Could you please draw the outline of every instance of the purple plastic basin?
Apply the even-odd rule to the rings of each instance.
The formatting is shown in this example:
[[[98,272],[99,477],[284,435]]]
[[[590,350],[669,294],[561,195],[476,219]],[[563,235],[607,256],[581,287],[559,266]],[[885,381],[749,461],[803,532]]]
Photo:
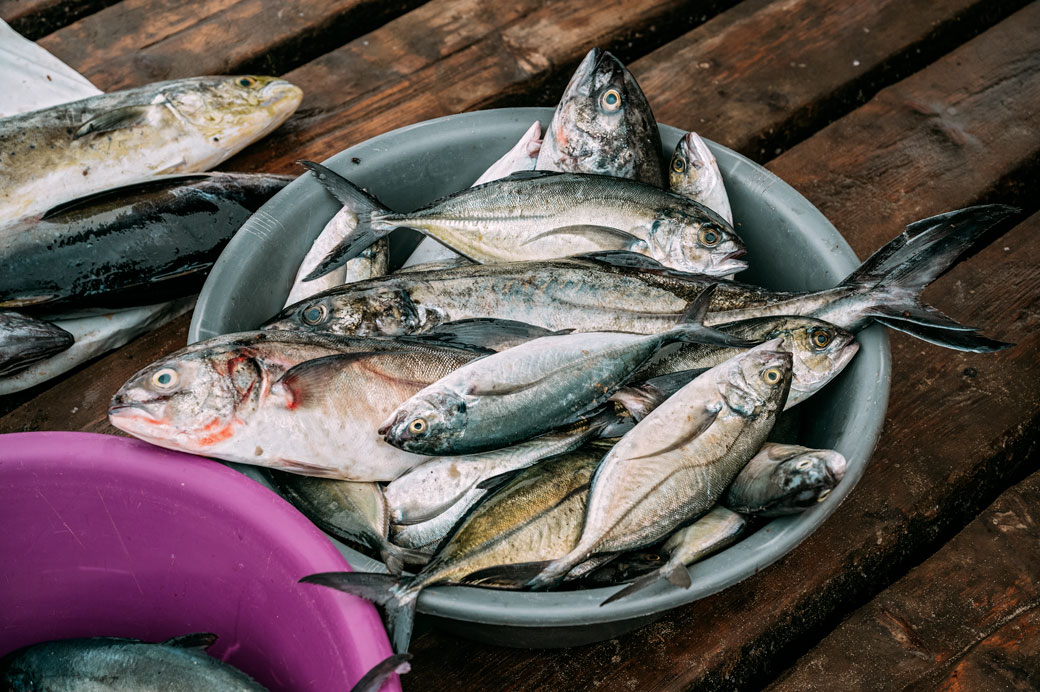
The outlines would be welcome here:
[[[347,690],[374,665],[392,653],[380,619],[370,603],[331,590],[296,583],[309,573],[350,569],[346,561],[318,529],[276,494],[220,463],[123,438],[86,433],[48,432],[0,435],[0,595],[0,656],[18,647],[50,639],[97,636],[122,636],[154,641],[192,632],[214,632],[220,637],[209,653],[244,671],[273,691],[316,692]],[[382,689],[400,691],[396,677]]]

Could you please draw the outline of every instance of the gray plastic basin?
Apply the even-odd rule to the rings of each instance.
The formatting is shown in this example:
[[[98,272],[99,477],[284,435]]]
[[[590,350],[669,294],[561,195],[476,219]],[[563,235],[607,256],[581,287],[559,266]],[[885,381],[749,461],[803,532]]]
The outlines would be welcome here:
[[[417,610],[438,626],[484,642],[523,647],[571,646],[607,639],[658,618],[666,611],[734,585],[780,558],[812,533],[834,511],[863,474],[882,427],[889,389],[889,350],[884,332],[875,327],[858,334],[862,349],[842,375],[801,408],[800,444],[839,450],[849,462],[846,478],[826,501],[800,515],[778,519],[724,551],[690,567],[692,586],[682,591],[664,583],[601,608],[600,603],[619,587],[552,593],[511,592],[471,587],[433,587],[421,593]],[[553,110],[545,108],[515,108],[460,114],[401,128],[352,147],[326,160],[325,165],[367,188],[392,208],[406,211],[467,186],[516,142],[535,119],[547,125]],[[220,256],[201,293],[188,334],[191,342],[230,332],[255,328],[281,309],[299,265],[312,242],[339,206],[310,175],[304,175],[281,191],[248,220]],[[785,290],[817,290],[835,285],[859,263],[851,248],[821,213],[791,187],[759,165],[726,148],[709,142],[724,176],[738,231],[748,246],[751,269],[739,275],[740,280]],[[392,238],[392,259],[400,263],[416,243],[417,234],[407,230]],[[334,541],[354,567],[362,571],[385,571],[380,563]],[[677,129],[661,125],[662,142],[668,157],[683,133]],[[262,482],[254,469],[235,465]]]

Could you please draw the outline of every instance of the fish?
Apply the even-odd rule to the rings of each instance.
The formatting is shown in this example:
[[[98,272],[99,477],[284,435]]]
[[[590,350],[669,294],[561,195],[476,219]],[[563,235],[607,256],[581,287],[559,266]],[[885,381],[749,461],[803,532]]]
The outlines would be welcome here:
[[[400,574],[405,564],[423,566],[430,558],[426,554],[404,549],[389,542],[389,509],[380,485],[373,482],[356,482],[306,476],[265,468],[263,472],[280,494],[321,529],[339,539],[375,553],[393,574]]]
[[[142,690],[162,690],[170,692],[266,692],[266,688],[241,671],[204,652],[218,639],[214,633],[196,633],[176,637],[156,643],[127,638],[101,637],[58,640],[40,643],[19,649],[0,659],[0,686],[12,692],[95,690],[136,692]]]
[[[197,292],[224,246],[253,212],[290,181],[291,177],[260,174],[204,173],[166,177],[102,192],[52,208],[42,217],[0,231],[0,261],[5,269],[0,276],[0,308],[27,308],[53,310],[126,307],[154,304]]]
[[[352,258],[376,240],[399,228],[410,228],[431,237],[465,257],[481,263],[544,259],[600,250],[634,250],[675,268],[722,276],[743,270],[748,264],[740,258],[747,250],[733,228],[712,211],[689,199],[642,182],[600,175],[541,171],[522,172],[450,195],[409,213],[397,213],[379,203],[348,180],[318,163],[302,161],[323,186],[358,217],[358,226],[305,279],[314,280]]]
[[[631,584],[613,594],[601,603],[601,607],[628,596],[664,579],[678,588],[687,589],[692,583],[687,567],[733,543],[742,535],[748,523],[743,516],[717,504],[696,521],[672,534],[662,546],[661,551],[668,555],[668,560],[652,572],[634,579]]]
[[[307,575],[300,582],[323,585],[362,597],[384,607],[394,651],[405,652],[410,642],[417,598],[423,589],[438,584],[509,585],[510,566],[532,562],[539,563],[567,553],[580,534],[590,479],[604,452],[596,444],[586,446],[519,471],[486,500],[473,508],[445,541],[435,557],[414,577],[354,572],[332,572]]]
[[[533,170],[541,147],[541,124],[536,120],[521,137],[514,147],[489,167],[471,186],[476,186],[511,175],[516,172]],[[421,264],[458,258],[457,254],[431,238],[424,237],[402,267],[407,268]]]
[[[8,221],[41,214],[58,203],[115,187],[136,183],[157,175],[199,172],[213,167],[276,128],[294,112],[302,98],[302,91],[287,81],[271,77],[242,75],[201,77],[169,81],[108,93],[0,119],[0,220]]]
[[[551,330],[657,332],[669,328],[694,298],[717,279],[671,269],[637,253],[609,252],[543,261],[464,266],[446,270],[398,274],[325,292],[283,310],[263,326],[272,329],[305,329],[349,334],[420,333],[447,321],[493,317],[525,322]],[[937,345],[957,350],[986,353],[1006,348],[1010,345],[982,336],[976,328],[963,326],[920,300],[922,289],[949,269],[963,255],[982,243],[988,233],[1021,212],[1005,205],[982,205],[944,213],[909,225],[904,232],[883,246],[834,288],[803,292],[778,291],[739,282],[719,283],[704,323],[710,326],[752,318],[785,315],[815,317],[854,333],[877,322]]]
[[[369,671],[351,688],[351,692],[379,692],[392,674],[402,675],[411,671],[410,661],[412,657],[410,653],[394,654],[380,662]]]
[[[51,323],[15,312],[5,310],[0,312],[0,377],[4,377],[24,369],[33,363],[50,357],[71,347],[75,338],[67,331]]]
[[[720,502],[733,511],[763,517],[775,517],[799,513],[824,501],[844,477],[847,467],[846,458],[835,450],[813,449],[797,445],[766,443],[737,476]]]
[[[665,164],[659,130],[650,105],[635,79],[623,64],[610,53],[593,47],[583,59],[569,82],[548,126],[535,168],[542,170],[601,174],[636,180],[661,188],[666,187]]]
[[[733,215],[723,179],[715,157],[711,152],[702,138],[694,132],[689,132],[678,141],[669,165],[669,190],[688,197],[706,206],[732,225]]]
[[[749,459],[758,451],[772,428],[786,398],[791,378],[791,354],[777,350],[781,341],[773,340],[737,355],[694,379],[643,419],[611,448],[598,467],[589,492],[588,507],[580,541],[565,555],[552,561],[526,583],[531,589],[545,589],[561,581],[568,571],[594,554],[630,551],[654,544],[680,526],[706,513]]]
[[[108,413],[111,425],[157,446],[307,475],[353,481],[391,481],[427,458],[405,452],[384,443],[374,431],[396,405],[425,386],[488,351],[415,339],[320,338],[304,333],[254,332],[216,337],[179,350],[138,371],[113,396]]]
[[[418,454],[466,454],[505,447],[539,435],[601,405],[666,344],[682,341],[706,342],[745,347],[754,343],[724,334],[701,324],[714,288],[703,291],[678,324],[656,335],[643,335],[619,332],[585,332],[542,337],[468,363],[412,395],[386,418],[377,431],[389,445]]]

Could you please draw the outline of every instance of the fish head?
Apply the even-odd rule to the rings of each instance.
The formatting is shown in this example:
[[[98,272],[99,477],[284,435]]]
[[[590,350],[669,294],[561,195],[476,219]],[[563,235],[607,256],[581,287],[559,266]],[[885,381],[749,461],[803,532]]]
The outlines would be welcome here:
[[[610,53],[593,48],[579,65],[563,94],[545,136],[538,162],[539,169],[601,174],[634,179],[663,187],[660,135],[650,106],[636,80],[620,61]]]
[[[776,498],[769,499],[770,514],[782,514],[799,512],[823,501],[840,482],[845,475],[847,463],[843,455],[833,450],[808,449],[791,445],[774,445],[768,452],[773,459],[779,455],[782,460],[774,468],[769,481]],[[787,448],[793,448],[789,453]]]
[[[451,452],[455,440],[462,436],[468,420],[466,402],[452,390],[438,388],[421,392],[404,403],[394,411],[378,430],[387,443],[406,451],[423,454],[443,454]]]
[[[49,322],[32,318],[10,311],[0,311],[0,377],[15,372],[32,363],[68,349],[74,342],[74,337],[67,331]]]
[[[175,82],[161,93],[162,103],[168,104],[181,119],[189,123],[200,132],[217,148],[235,151],[264,136],[282,124],[300,105],[303,94],[300,88],[283,79],[273,77],[241,75],[208,77]]]
[[[747,268],[748,263],[740,258],[746,254],[746,247],[734,230],[726,221],[710,210],[695,202],[684,200],[686,204],[695,205],[697,214],[674,210],[662,210],[652,224],[648,236],[651,256],[672,268],[690,272],[722,277],[742,271]]]
[[[786,409],[803,401],[821,389],[845,368],[860,348],[852,333],[840,327],[818,319],[799,317],[787,317],[781,319],[774,330],[769,333],[766,338],[782,338],[782,348],[793,354],[793,375],[791,388],[786,405]]]
[[[691,198],[700,198],[719,184],[721,177],[715,158],[701,137],[695,133],[690,132],[681,138],[674,151],[669,166],[670,190]]]
[[[159,446],[204,454],[220,441],[231,437],[237,422],[244,413],[257,406],[260,399],[269,389],[269,376],[254,350],[242,347],[219,347],[198,350],[188,347],[154,363],[135,374],[115,394],[109,406],[109,421],[117,428]]]
[[[361,336],[399,336],[420,331],[425,324],[418,308],[405,291],[389,286],[383,286],[370,289],[320,294],[306,299],[286,308],[275,318],[263,326],[268,330],[299,330],[330,332],[335,334]]]
[[[720,366],[718,390],[726,405],[736,413],[748,418],[781,410],[785,401],[791,384],[793,355],[782,349],[782,340],[778,338],[764,343],[736,356]]]

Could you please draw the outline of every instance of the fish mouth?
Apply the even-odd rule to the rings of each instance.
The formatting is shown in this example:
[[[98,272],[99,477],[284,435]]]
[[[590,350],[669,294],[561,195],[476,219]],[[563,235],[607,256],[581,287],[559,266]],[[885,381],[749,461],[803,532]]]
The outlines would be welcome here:
[[[265,107],[273,107],[277,106],[279,110],[288,109],[291,114],[302,103],[303,90],[286,80],[278,79],[270,82],[261,89],[262,100],[261,105]]]
[[[720,276],[724,276],[746,270],[749,266],[748,262],[739,258],[744,257],[747,253],[746,248],[741,247],[723,256],[719,261],[713,265],[713,273]]]

